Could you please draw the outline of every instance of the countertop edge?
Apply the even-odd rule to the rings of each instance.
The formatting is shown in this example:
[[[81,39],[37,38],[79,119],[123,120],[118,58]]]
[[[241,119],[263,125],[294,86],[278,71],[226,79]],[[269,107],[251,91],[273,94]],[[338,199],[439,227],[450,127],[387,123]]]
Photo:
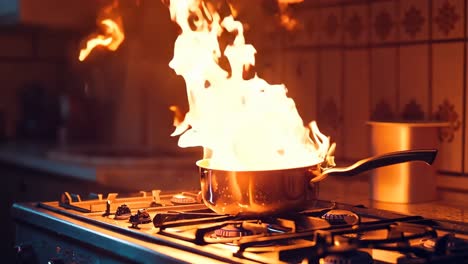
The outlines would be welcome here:
[[[97,177],[96,168],[90,167],[92,166],[87,166],[48,159],[46,157],[42,157],[38,155],[29,154],[0,148],[0,161],[28,168],[40,170],[40,171],[52,173],[67,177],[71,177],[86,180],[92,181],[96,181]]]

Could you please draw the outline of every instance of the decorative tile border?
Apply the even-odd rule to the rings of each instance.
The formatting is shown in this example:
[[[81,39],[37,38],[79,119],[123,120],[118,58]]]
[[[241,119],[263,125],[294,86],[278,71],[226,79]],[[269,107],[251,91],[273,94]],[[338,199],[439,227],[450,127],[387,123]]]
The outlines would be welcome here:
[[[363,29],[364,25],[363,24],[363,18],[359,15],[357,13],[353,13],[349,19],[350,20],[346,21],[345,28],[346,33],[349,34],[350,39],[354,41],[357,41],[363,34]]]
[[[370,119],[376,121],[385,121],[394,120],[397,116],[389,103],[384,99],[382,99],[374,107],[370,116]]]
[[[366,45],[369,41],[369,30],[370,18],[369,14],[370,10],[370,5],[355,5],[344,8],[343,29],[344,27],[344,45]]]
[[[423,110],[421,104],[420,104],[415,100],[417,99],[412,99],[411,101],[404,106],[401,114],[401,118],[404,120],[415,121],[421,121],[425,120],[426,115]]]
[[[342,8],[324,8],[319,10],[319,37],[321,45],[342,45],[343,28],[342,13]]]
[[[306,48],[316,48],[320,49],[333,48],[363,48],[387,46],[398,46],[437,42],[449,42],[466,40],[463,30],[464,24],[464,11],[465,0],[374,0],[372,1],[344,1],[340,4],[338,3],[330,4],[325,1],[312,5],[307,8],[295,10],[302,24],[302,29],[296,34],[310,36],[301,38],[314,38],[315,41],[298,43],[291,46],[300,46]],[[345,42],[341,41],[344,35]],[[320,42],[315,40],[319,38]]]
[[[421,10],[413,6],[411,6],[405,13],[402,21],[402,25],[405,33],[414,39],[417,35],[421,33],[423,27],[427,22],[427,18],[423,16]]]
[[[342,117],[340,113],[339,109],[334,98],[328,98],[324,104],[323,105],[319,112],[318,118],[317,118],[319,123],[323,125],[320,126],[326,127],[334,132],[338,132],[341,126],[342,122]]]
[[[447,100],[444,100],[438,107],[438,109],[434,115],[434,119],[448,122],[450,125],[441,129],[439,135],[440,141],[445,142],[453,142],[455,132],[461,128],[461,123],[459,115],[455,110],[455,106]]]
[[[468,71],[467,66],[468,56],[455,66],[451,64],[434,68],[436,62],[434,47],[447,43],[463,44],[465,56],[468,52],[467,24],[466,17],[468,0],[376,0],[328,1],[310,1],[305,10],[297,9],[298,15],[303,14],[304,24],[300,41],[286,47],[290,51],[296,52],[311,51],[317,52],[321,58],[314,63],[319,70],[327,58],[321,55],[325,51],[335,51],[342,55],[340,65],[347,61],[346,54],[351,50],[364,50],[363,60],[368,60],[369,70],[369,119],[378,120],[420,120],[435,119],[449,122],[450,126],[441,130],[440,138],[450,159],[457,155],[456,159],[446,170],[468,176],[468,161],[465,157],[468,153],[468,135],[465,130],[464,120],[468,120],[465,114],[468,101]],[[318,119],[327,127],[339,134],[346,134],[345,128],[340,123],[341,113],[332,114],[328,111],[344,111],[342,105],[338,104],[343,98],[338,97],[334,99],[328,98],[317,106]],[[463,86],[447,87],[452,81],[443,79],[445,71],[463,71]],[[393,61],[386,64],[387,56],[377,65],[373,65],[377,54],[373,51],[390,48],[393,54],[387,58]],[[448,97],[455,102],[441,101],[440,96],[445,88],[453,94],[462,89],[462,97]],[[326,89],[323,77],[318,69],[317,80],[317,97]],[[411,69],[418,66],[420,60],[422,64],[414,77],[424,81],[412,82]],[[414,55],[409,50],[419,45],[425,47],[425,51]],[[336,78],[341,78],[346,70],[336,67]],[[383,72],[374,75],[373,71],[381,71],[380,67],[393,72],[389,74]],[[460,172],[456,165],[461,154],[462,163]],[[376,78],[386,79],[381,88]],[[350,87],[344,81],[341,93]],[[388,90],[395,86],[396,92],[395,96]],[[463,146],[461,153],[454,145]],[[334,75],[327,74],[327,79]],[[305,78],[302,71],[301,78]],[[392,80],[397,80],[394,85]],[[459,103],[456,98],[461,98]],[[422,91],[423,95],[417,92]]]
[[[433,11],[433,18],[432,20],[434,29],[432,38],[435,39],[458,38],[463,37],[463,5],[464,7],[463,0],[433,0],[432,13]]]
[[[376,15],[374,19],[374,29],[375,35],[379,42],[380,41],[385,41],[389,40],[392,31],[395,27],[395,23],[389,11],[385,9],[384,10],[380,10]]]

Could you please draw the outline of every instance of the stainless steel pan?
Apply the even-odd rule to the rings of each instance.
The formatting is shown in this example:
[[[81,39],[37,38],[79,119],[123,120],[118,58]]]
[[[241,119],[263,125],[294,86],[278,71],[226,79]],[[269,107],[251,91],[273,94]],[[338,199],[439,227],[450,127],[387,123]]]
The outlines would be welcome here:
[[[276,170],[254,171],[229,171],[210,168],[210,160],[206,159],[196,162],[200,172],[201,190],[204,203],[216,213],[234,215],[242,214],[263,215],[272,215],[287,211],[296,211],[304,209],[318,198],[318,184],[329,175],[346,176],[352,176],[372,169],[405,162],[420,161],[431,165],[437,155],[437,150],[408,150],[389,153],[361,160],[348,167],[323,168],[321,163],[299,168]]]

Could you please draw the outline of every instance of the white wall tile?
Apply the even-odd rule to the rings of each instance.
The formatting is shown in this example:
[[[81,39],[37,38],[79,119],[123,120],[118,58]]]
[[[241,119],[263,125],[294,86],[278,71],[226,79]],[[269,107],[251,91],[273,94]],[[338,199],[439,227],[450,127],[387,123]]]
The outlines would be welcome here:
[[[432,38],[437,39],[458,38],[463,37],[463,31],[464,11],[463,13],[464,1],[462,0],[433,0],[432,11],[432,25],[433,29],[432,32]]]
[[[430,22],[429,17],[429,4],[428,0],[406,0],[404,1],[400,1],[399,13],[400,29],[400,40],[404,41],[427,40],[429,35],[429,26]]]
[[[283,75],[285,66],[284,61],[284,54],[277,52],[264,52],[261,54],[257,54],[256,63],[256,69],[259,76],[265,80],[270,83],[282,83],[284,80]]]
[[[371,41],[374,43],[380,43],[393,42],[398,40],[398,26],[399,26],[396,1],[385,1],[381,2],[379,1],[371,4],[371,20],[370,24],[371,28]]]
[[[342,122],[343,118],[342,113],[342,66],[342,52],[339,50],[324,50],[319,53],[319,63],[320,79],[318,89],[318,124],[323,133],[331,136],[332,140],[336,142],[339,147],[342,143]],[[337,157],[342,156],[343,154],[343,149],[338,147],[336,153]]]
[[[319,10],[320,14],[319,19],[319,30],[320,34],[319,39],[321,45],[334,45],[341,44],[342,42],[343,33],[342,8],[338,7],[328,7],[326,8],[320,8]]]
[[[59,76],[58,68],[56,64],[49,63],[35,62],[34,61],[21,63],[22,62],[11,63],[11,61],[0,62],[0,81],[2,84],[2,93],[0,97],[0,110],[4,112],[6,121],[4,119],[7,135],[13,137],[16,131],[16,123],[21,117],[19,102],[19,95],[22,89],[27,85],[33,83],[42,85],[46,92],[56,91],[61,87],[57,87]]]
[[[285,62],[286,66],[286,71],[284,83],[288,89],[288,96],[294,100],[297,108],[305,124],[317,118],[317,96],[317,53],[313,50],[308,52],[289,52],[286,56],[287,58]]]
[[[468,174],[468,134],[465,129],[464,140],[465,138],[464,153],[464,173],[467,174]],[[463,120],[465,128],[468,123],[468,115],[467,116],[466,113],[464,117],[460,117],[460,120]],[[464,88],[466,97],[464,98],[465,108],[468,101],[468,94],[466,91],[467,87],[465,86]],[[468,83],[468,67],[466,68],[465,77],[465,82]],[[467,57],[464,59],[468,61],[468,56],[468,52],[466,53]],[[467,213],[467,219],[468,217],[468,211]]]
[[[433,44],[433,98],[432,107],[435,115],[447,110],[452,117],[457,116],[454,121],[454,125],[462,120],[463,108],[463,47],[463,43],[450,43],[446,44]],[[462,140],[461,127],[453,131],[448,131],[447,135],[444,136],[438,156],[441,170],[456,172],[461,172],[462,158]]]
[[[344,38],[345,44],[350,45],[363,45],[369,42],[369,5],[350,5],[345,7],[344,11],[343,26],[344,34]]]
[[[377,117],[382,118],[382,104],[388,105],[390,114],[395,118],[397,114],[397,74],[396,70],[397,56],[397,52],[396,48],[375,48],[371,50],[371,113],[371,117]],[[391,117],[386,115],[385,115],[385,117]]]
[[[415,107],[419,108],[424,115],[425,120],[430,117],[429,96],[429,83],[428,44],[418,45],[404,46],[400,48],[400,60],[399,67],[400,71],[399,92],[399,107],[398,112],[401,116],[405,116],[409,119],[420,119]],[[410,106],[413,110],[409,110]]]
[[[370,72],[369,61],[369,52],[366,50],[350,50],[345,53],[345,74],[344,78],[345,88],[344,86],[343,117],[344,135],[342,147],[346,158],[352,160],[361,159],[369,155],[369,129],[366,123],[369,119],[370,108],[369,89],[369,76]]]
[[[319,16],[320,15],[318,9],[307,8],[309,9],[299,9],[296,15],[296,18],[300,24],[296,31],[291,33],[292,37],[288,41],[289,46],[313,46],[319,44],[319,35],[320,31]]]
[[[17,57],[19,58],[24,57],[28,57],[33,56],[33,47],[30,42],[31,40],[31,36],[24,34],[0,34],[0,56]]]

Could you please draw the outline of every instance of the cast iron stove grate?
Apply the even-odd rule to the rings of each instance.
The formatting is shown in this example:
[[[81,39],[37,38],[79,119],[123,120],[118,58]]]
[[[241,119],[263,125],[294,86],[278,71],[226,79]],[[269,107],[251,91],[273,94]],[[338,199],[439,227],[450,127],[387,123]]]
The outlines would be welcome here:
[[[420,216],[409,216],[387,211],[327,201],[317,201],[313,208],[302,212],[255,218],[244,216],[218,215],[199,203],[184,206],[171,203],[172,194],[157,196],[158,192],[140,194],[127,201],[127,197],[106,199],[100,198],[89,201],[72,201],[56,207],[55,203],[39,203],[40,207],[125,234],[151,243],[168,245],[215,258],[218,253],[227,248],[233,258],[262,263],[415,263],[466,263],[468,258],[468,224],[464,223],[427,219]],[[142,230],[131,228],[122,220],[118,221],[123,225],[117,226],[108,213],[110,206],[106,206],[111,199],[113,208],[118,204],[133,201],[137,204],[158,201],[161,206],[147,208],[152,215],[152,223],[144,224]],[[340,222],[341,218],[330,217],[331,212],[357,217],[356,221]],[[231,237],[233,226],[243,228],[241,235]],[[94,205],[91,210],[84,212],[80,207]],[[218,237],[217,235],[227,233],[229,237]],[[381,256],[382,253],[395,253],[390,256]]]
[[[167,222],[162,221],[164,215],[156,216],[153,222],[159,229],[161,234],[202,245],[223,243],[235,246],[233,255],[240,258],[247,259],[263,263],[271,262],[270,255],[264,256],[262,252],[273,251],[277,252],[278,260],[287,263],[320,263],[350,263],[377,263],[368,252],[376,251],[390,253],[391,263],[468,263],[468,240],[456,237],[454,233],[467,234],[467,225],[461,223],[443,222],[424,218],[420,216],[406,216],[390,212],[339,204],[348,209],[353,209],[358,215],[367,220],[346,224],[327,224],[322,221],[324,215],[334,209],[335,205],[330,208],[318,209],[292,216],[287,216],[297,225],[298,219],[309,218],[309,224],[306,228],[297,226],[278,228],[276,232],[268,228],[259,235],[253,234],[230,238],[214,238],[209,235],[225,226],[250,224],[262,226],[277,222],[283,216],[252,219],[235,216],[216,216],[216,219],[203,217],[199,218],[195,215],[193,219],[171,219]],[[432,246],[426,246],[428,240]],[[188,230],[192,232],[183,232]]]

